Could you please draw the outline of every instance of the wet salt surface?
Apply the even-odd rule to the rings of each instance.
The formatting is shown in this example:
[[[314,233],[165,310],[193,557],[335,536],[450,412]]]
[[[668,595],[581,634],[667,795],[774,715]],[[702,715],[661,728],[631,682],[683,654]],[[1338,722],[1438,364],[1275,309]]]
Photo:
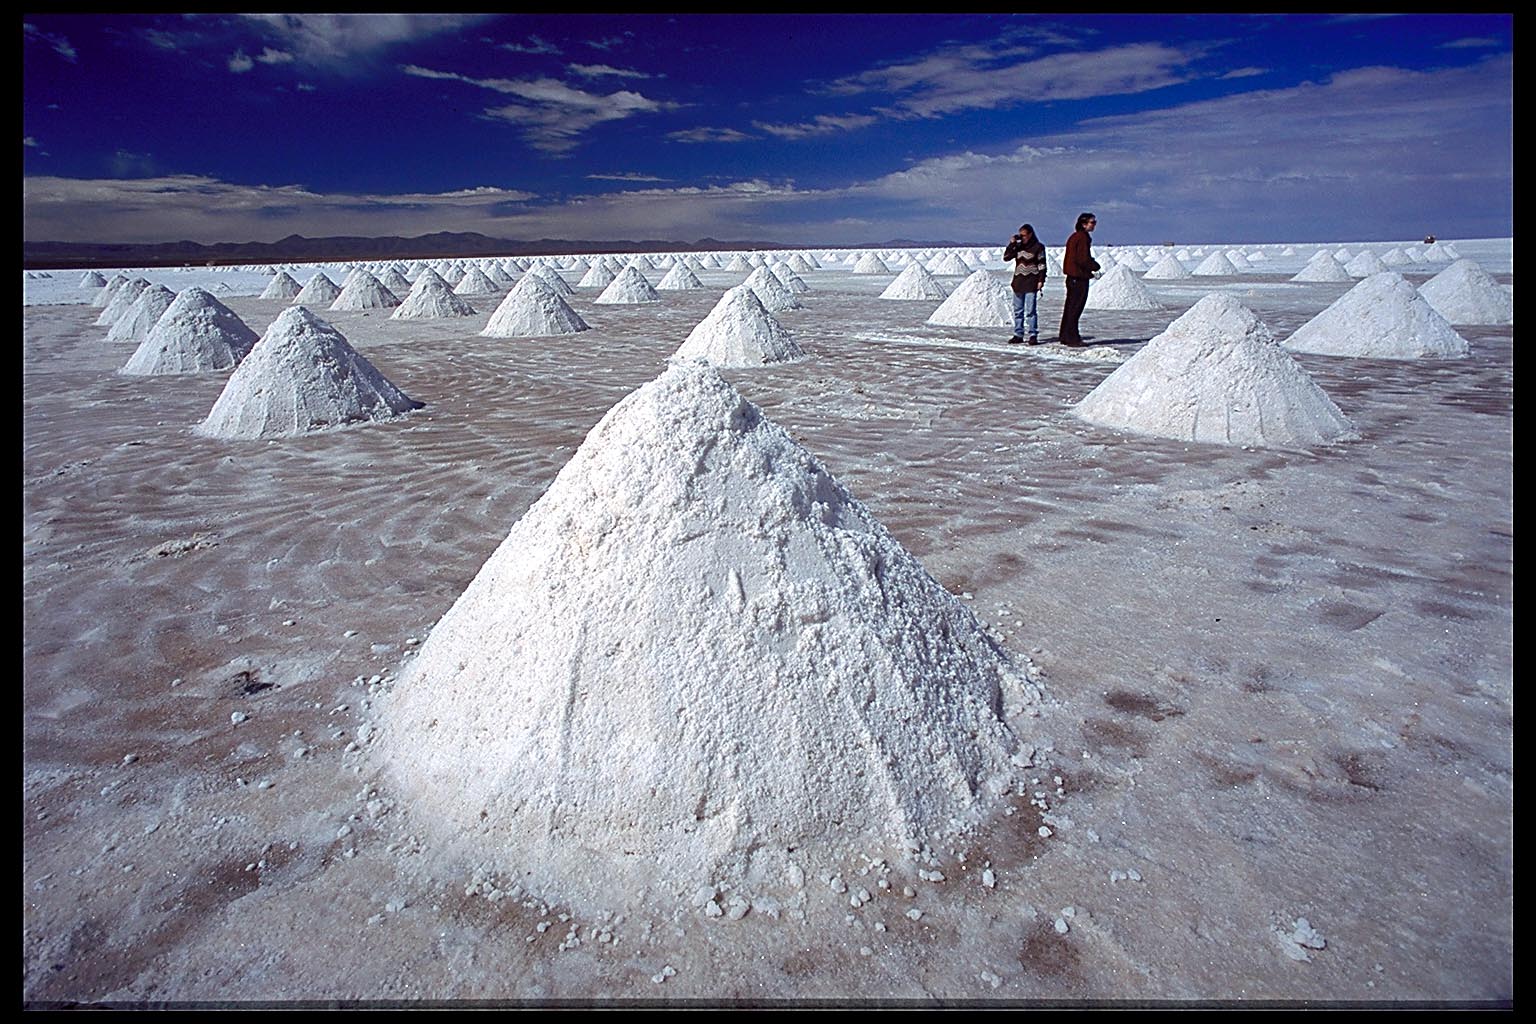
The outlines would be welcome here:
[[[1066,412],[1118,363],[1002,344],[1007,331],[924,326],[934,302],[878,301],[892,277],[837,270],[802,273],[811,288],[782,320],[811,359],[723,375],[812,452],[1014,651],[1038,663],[1051,706],[1036,724],[1038,781],[968,849],[933,851],[936,863],[848,864],[841,895],[808,878],[805,915],[733,904],[729,892],[670,917],[585,920],[522,894],[516,878],[476,879],[440,863],[370,757],[375,706],[405,660],[611,404],[660,372],[668,355],[742,273],[701,272],[706,287],[642,307],[594,306],[595,288],[571,300],[592,331],[529,341],[477,337],[498,296],[455,321],[389,321],[388,312],[318,313],[424,407],[401,420],[274,442],[221,442],[192,436],[227,375],[135,380],[114,374],[133,346],[107,343],[89,306],[28,306],[24,311],[24,991],[26,999],[363,998],[1512,998],[1512,328],[1459,328],[1473,348],[1468,360],[1398,362],[1297,357],[1364,436],[1315,455],[1172,443],[1092,428]],[[1289,285],[1277,273],[1147,285],[1168,308],[1158,313],[1088,312],[1085,333],[1127,356],[1211,289],[1232,290],[1283,338],[1351,285]],[[223,300],[260,333],[285,304],[237,295]],[[1049,288],[1040,316],[1048,338],[1059,316],[1060,289]]]

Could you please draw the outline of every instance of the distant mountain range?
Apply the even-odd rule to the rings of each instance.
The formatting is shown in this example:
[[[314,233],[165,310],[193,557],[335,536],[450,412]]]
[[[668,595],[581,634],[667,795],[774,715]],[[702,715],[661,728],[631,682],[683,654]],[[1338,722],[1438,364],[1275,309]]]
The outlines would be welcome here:
[[[23,241],[23,268],[58,268],[190,266],[363,260],[652,252],[766,250],[844,248],[935,248],[972,247],[986,243],[900,239],[843,246],[796,245],[758,240],[723,240],[705,238],[692,242],[647,239],[614,241],[543,239],[532,241],[496,239],[477,233],[438,233],[411,238],[342,236],[310,238],[295,234],[271,243],[252,242],[203,244],[189,241],[144,244],[37,241]]]

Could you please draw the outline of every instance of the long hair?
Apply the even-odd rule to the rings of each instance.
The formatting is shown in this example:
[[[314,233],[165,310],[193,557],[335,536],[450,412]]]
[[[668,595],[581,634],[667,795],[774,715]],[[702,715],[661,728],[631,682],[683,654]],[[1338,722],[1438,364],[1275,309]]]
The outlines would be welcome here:
[[[1027,231],[1032,240],[1038,236],[1031,224],[1025,223],[1019,228],[1020,234]]]
[[[1082,212],[1076,220],[1075,230],[1082,230],[1087,222],[1091,220],[1096,220],[1095,214],[1089,212]]]

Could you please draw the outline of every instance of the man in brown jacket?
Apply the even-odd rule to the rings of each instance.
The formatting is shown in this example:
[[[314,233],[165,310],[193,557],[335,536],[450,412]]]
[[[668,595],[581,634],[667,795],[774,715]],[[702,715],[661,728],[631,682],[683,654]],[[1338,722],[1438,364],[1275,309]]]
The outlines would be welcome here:
[[[1078,217],[1074,233],[1067,241],[1062,263],[1066,284],[1066,294],[1058,340],[1062,345],[1070,347],[1084,347],[1079,329],[1079,319],[1086,303],[1091,276],[1101,268],[1091,255],[1091,232],[1096,226],[1096,217],[1090,212],[1084,212]]]

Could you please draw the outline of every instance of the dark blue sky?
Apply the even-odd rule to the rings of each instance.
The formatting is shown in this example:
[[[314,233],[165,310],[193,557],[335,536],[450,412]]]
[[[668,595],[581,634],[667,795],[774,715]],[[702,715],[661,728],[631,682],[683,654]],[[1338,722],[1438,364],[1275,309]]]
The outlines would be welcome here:
[[[292,233],[376,235],[476,230],[499,238],[694,239],[706,236],[832,245],[894,238],[992,240],[1025,219],[1064,239],[1078,210],[1095,209],[1104,242],[1371,240],[1512,235],[1512,16],[787,15],[783,16],[37,15],[23,16],[24,232],[29,239],[117,241],[270,241]]]

